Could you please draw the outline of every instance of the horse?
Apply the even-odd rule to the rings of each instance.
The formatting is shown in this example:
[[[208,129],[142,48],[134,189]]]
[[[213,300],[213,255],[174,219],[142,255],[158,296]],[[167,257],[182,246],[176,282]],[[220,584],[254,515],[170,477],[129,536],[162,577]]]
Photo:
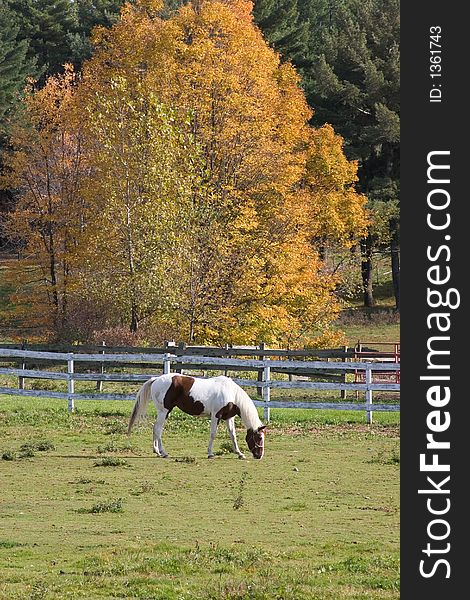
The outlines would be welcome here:
[[[254,458],[261,459],[264,454],[265,425],[261,422],[255,405],[246,392],[229,377],[221,376],[205,379],[174,373],[171,373],[152,378],[145,382],[138,392],[128,427],[128,434],[130,434],[134,423],[145,415],[151,398],[154,402],[157,412],[157,417],[153,429],[153,450],[157,457],[168,458],[162,442],[162,434],[167,417],[175,407],[190,415],[197,416],[210,416],[211,422],[210,438],[207,452],[209,458],[214,458],[213,445],[218,425],[221,420],[225,421],[232,443],[233,451],[241,459],[245,458],[237,443],[234,420],[236,415],[240,416],[247,431],[245,440]]]

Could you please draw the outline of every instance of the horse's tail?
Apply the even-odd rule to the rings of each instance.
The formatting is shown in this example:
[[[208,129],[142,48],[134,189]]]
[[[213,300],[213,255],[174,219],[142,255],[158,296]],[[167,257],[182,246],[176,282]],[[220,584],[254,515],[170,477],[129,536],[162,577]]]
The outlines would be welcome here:
[[[137,394],[136,401],[129,421],[128,430],[129,435],[135,422],[145,416],[146,412],[151,396],[151,387],[156,378],[151,378],[143,384]]]

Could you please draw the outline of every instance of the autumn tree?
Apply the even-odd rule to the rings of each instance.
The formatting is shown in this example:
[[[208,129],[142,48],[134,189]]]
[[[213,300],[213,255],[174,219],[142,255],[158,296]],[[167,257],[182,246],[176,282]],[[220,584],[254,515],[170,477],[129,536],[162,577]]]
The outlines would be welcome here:
[[[52,129],[34,127],[32,139],[23,138],[11,163],[18,182],[29,185],[26,166],[36,144],[43,144],[52,157],[49,141],[59,134],[85,157],[86,179],[77,168],[78,193],[67,198],[40,188],[48,202],[45,221],[26,212],[36,199],[24,186],[21,205],[9,224],[13,233],[26,239],[31,229],[31,254],[44,273],[47,257],[59,258],[67,276],[44,278],[43,288],[49,292],[55,322],[70,319],[70,290],[77,311],[88,305],[104,307],[95,324],[125,325],[129,330],[172,331],[179,338],[202,342],[334,343],[330,325],[339,309],[334,293],[336,278],[326,272],[318,252],[328,239],[347,246],[362,231],[366,218],[363,198],[353,192],[356,165],[345,160],[341,139],[328,127],[313,131],[308,124],[311,115],[295,69],[268,46],[253,20],[250,0],[194,0],[163,20],[161,1],[143,0],[123,6],[119,21],[111,29],[99,28],[94,33],[95,50],[69,103],[62,78],[49,80],[46,89],[64,89],[63,98],[56,96],[57,121]],[[48,124],[48,104],[38,91],[29,101]],[[45,182],[36,168],[34,181]],[[57,157],[46,164],[61,164]],[[38,111],[42,100],[46,113]],[[69,119],[63,119],[66,105]],[[69,206],[65,214],[58,209]]]
[[[29,313],[30,324],[37,324],[56,331],[66,326],[69,310],[71,257],[76,247],[83,223],[83,206],[79,192],[81,180],[88,173],[83,160],[81,143],[82,139],[79,124],[70,122],[70,106],[72,101],[75,76],[71,68],[67,66],[64,75],[50,78],[43,89],[28,94],[25,100],[23,119],[13,127],[11,139],[12,151],[5,156],[5,174],[2,184],[18,189],[19,199],[15,210],[6,217],[4,228],[9,237],[18,244],[22,251],[23,258],[19,263],[15,274],[18,306]]]
[[[177,268],[184,251],[186,222],[191,210],[190,194],[193,175],[191,140],[183,135],[176,126],[174,112],[163,105],[144,82],[115,75],[97,85],[91,75],[92,69],[86,73],[77,98],[77,107],[85,106],[85,151],[93,172],[81,188],[87,207],[86,216],[87,226],[80,244],[80,264],[77,275],[84,293],[82,302],[104,302],[108,311],[120,315],[120,319],[133,333],[137,332],[142,321],[171,312],[177,297],[175,282],[180,275]]]
[[[357,242],[358,238],[366,232],[367,217],[364,213],[365,197],[355,191],[355,185],[358,179],[357,172],[357,161],[347,161],[343,150],[344,142],[329,124],[317,129],[311,129],[307,155],[305,174],[302,181],[307,221],[305,225],[309,232],[314,245],[324,256],[329,245],[347,248]]]
[[[312,243],[313,237],[301,223],[303,195],[299,188],[305,171],[311,132],[306,124],[311,114],[299,85],[299,78],[290,64],[281,64],[279,56],[265,43],[251,16],[252,3],[245,0],[197,1],[186,4],[168,20],[160,19],[161,3],[143,0],[135,6],[125,5],[119,22],[110,30],[99,29],[95,35],[97,51],[85,70],[85,80],[103,94],[103,82],[122,81],[130,89],[145,88],[146,97],[154,96],[163,107],[171,107],[177,127],[197,150],[196,173],[191,192],[192,204],[186,220],[190,224],[185,253],[181,260],[181,276],[172,280],[180,298],[174,305],[173,317],[186,325],[186,337],[201,340],[255,338],[269,334],[270,339],[279,341],[286,333],[295,306],[305,305],[304,315],[309,314],[308,329],[311,335],[317,322],[319,332],[334,315],[334,302],[331,296],[333,281],[319,275],[319,265]],[[108,196],[110,182],[97,195]],[[307,323],[300,318],[294,329],[299,330]],[[348,197],[355,200],[352,190]]]

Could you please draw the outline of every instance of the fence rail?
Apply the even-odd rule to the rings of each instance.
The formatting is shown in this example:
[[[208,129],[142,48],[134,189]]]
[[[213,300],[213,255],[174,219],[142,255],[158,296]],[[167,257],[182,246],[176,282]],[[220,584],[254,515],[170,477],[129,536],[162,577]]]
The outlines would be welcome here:
[[[270,408],[322,408],[344,410],[365,410],[368,423],[372,423],[372,411],[400,411],[399,404],[373,404],[373,391],[399,392],[399,383],[373,382],[373,373],[399,373],[400,363],[366,362],[360,361],[340,362],[290,360],[223,358],[214,356],[178,355],[171,353],[118,353],[114,354],[37,351],[2,347],[0,351],[0,363],[20,363],[21,367],[0,367],[0,375],[18,376],[19,388],[0,387],[0,394],[68,399],[68,409],[73,412],[75,400],[97,399],[101,400],[134,400],[134,395],[99,393],[75,393],[75,381],[118,382],[144,382],[156,373],[104,373],[104,363],[124,366],[130,364],[134,366],[148,365],[159,366],[165,373],[169,373],[172,367],[179,372],[190,369],[229,371],[250,371],[259,373],[257,379],[234,378],[235,382],[244,387],[257,387],[263,401],[255,401],[255,405],[263,407],[265,420],[269,421]],[[271,389],[289,389],[338,390],[345,394],[347,390],[364,393],[366,402],[297,402],[271,401]],[[67,382],[67,392],[24,389],[24,379],[37,379],[60,380]],[[343,381],[326,382],[291,379],[287,381],[272,379],[271,374],[282,369],[290,374],[325,378],[329,372],[341,373]],[[55,371],[26,368],[27,363],[50,361],[57,367],[57,363],[64,363],[65,371]],[[76,365],[98,365],[99,373],[76,372]],[[344,376],[348,371],[352,374],[362,373],[361,382],[347,383]]]
[[[104,342],[100,344],[84,344],[79,346],[70,344],[32,344],[25,341],[20,344],[14,344],[0,343],[0,349],[11,349],[61,353],[84,353],[93,354],[97,353],[120,354],[162,354],[171,353],[177,356],[195,356],[229,358],[240,357],[257,357],[261,356],[291,359],[315,357],[321,359],[343,359],[347,360],[357,358],[359,351],[369,354],[368,358],[379,359],[395,354],[389,351],[378,351],[374,348],[380,346],[392,346],[399,349],[399,344],[394,342],[386,343],[364,343],[358,342],[356,346],[330,349],[277,349],[269,348],[263,343],[258,346],[234,346],[226,344],[225,346],[188,346],[182,343],[177,345],[173,342],[166,342],[164,346],[156,347],[107,346]]]

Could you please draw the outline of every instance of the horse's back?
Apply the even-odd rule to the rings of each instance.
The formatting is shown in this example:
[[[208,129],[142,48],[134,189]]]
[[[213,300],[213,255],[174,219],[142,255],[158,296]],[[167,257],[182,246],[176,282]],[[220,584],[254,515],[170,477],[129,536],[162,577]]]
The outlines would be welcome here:
[[[229,402],[234,402],[237,386],[233,380],[223,375],[210,378],[200,378],[174,373],[157,376],[152,383],[152,395],[157,405],[171,410],[174,405],[191,414],[208,414],[215,413]],[[197,403],[197,411],[193,411],[189,404]],[[204,408],[200,407],[201,403]]]
[[[195,378],[193,386],[190,391],[191,396],[196,400],[203,402],[206,408],[209,413],[215,413],[229,402],[233,402],[235,395],[235,384],[231,379],[225,376],[218,376],[206,379],[200,378]]]
[[[230,378],[222,375],[205,379],[200,378],[195,380],[196,382],[200,382],[201,387],[207,389],[208,393],[225,395],[233,393],[236,388],[235,382]]]

